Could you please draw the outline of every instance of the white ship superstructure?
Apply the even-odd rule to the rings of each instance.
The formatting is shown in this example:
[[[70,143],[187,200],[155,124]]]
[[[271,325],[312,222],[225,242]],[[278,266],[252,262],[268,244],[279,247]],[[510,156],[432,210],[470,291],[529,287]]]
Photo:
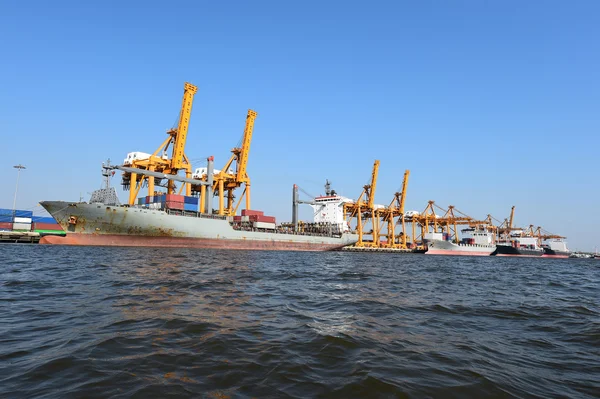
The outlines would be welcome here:
[[[339,226],[340,230],[344,232],[350,231],[350,227],[348,222],[344,220],[344,203],[349,203],[354,202],[352,199],[338,195],[332,190],[328,195],[315,197],[314,202],[310,204],[313,210],[313,219],[315,223],[330,223]]]

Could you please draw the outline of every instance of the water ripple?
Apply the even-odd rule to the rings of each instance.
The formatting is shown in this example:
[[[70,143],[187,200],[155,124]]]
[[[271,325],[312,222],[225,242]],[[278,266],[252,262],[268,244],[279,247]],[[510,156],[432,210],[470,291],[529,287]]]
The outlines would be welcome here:
[[[109,248],[79,248],[21,245],[2,245],[0,253],[0,367],[0,397],[122,397],[289,398],[324,397],[341,398],[362,397],[403,398],[426,397],[564,397],[593,398],[600,392],[600,269],[598,260],[572,260],[429,257],[421,255],[220,251],[212,250]]]

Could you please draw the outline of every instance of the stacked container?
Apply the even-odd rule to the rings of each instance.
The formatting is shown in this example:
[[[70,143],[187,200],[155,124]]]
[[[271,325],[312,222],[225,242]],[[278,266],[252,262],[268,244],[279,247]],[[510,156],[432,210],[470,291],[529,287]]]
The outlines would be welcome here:
[[[198,202],[198,197],[186,196],[184,198],[184,210],[187,211],[192,211],[197,212],[198,210],[198,206],[199,200]]]
[[[138,206],[159,210],[170,209],[190,211],[197,212],[199,202],[198,197],[186,196],[174,194],[161,194],[157,193],[157,195],[138,198]]]
[[[20,210],[0,209],[0,230],[25,231],[31,231],[33,213],[32,211]]]
[[[55,219],[51,217],[35,217],[34,215],[33,219],[32,230],[43,235],[53,234],[56,235],[64,235],[65,233],[61,226],[57,223]]]
[[[184,198],[186,198],[182,195],[172,194],[167,194],[164,196],[165,200],[165,206],[167,209],[180,210],[184,210]]]
[[[266,216],[263,211],[252,210],[246,209],[242,209],[242,216],[234,216],[234,221],[249,222],[253,222],[254,227],[258,228],[269,229],[275,229],[276,223],[276,218],[272,216]]]
[[[271,223],[276,223],[276,218],[272,216],[266,216],[263,211],[251,210],[246,209],[242,210],[242,217],[246,216],[248,217],[248,221],[254,222]]]
[[[14,212],[12,209],[0,209],[0,230],[12,230],[13,226]]]

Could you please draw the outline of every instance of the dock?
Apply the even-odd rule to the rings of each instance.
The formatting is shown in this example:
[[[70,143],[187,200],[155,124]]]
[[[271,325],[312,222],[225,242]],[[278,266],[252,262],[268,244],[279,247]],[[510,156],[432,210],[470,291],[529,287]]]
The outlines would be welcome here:
[[[389,248],[367,247],[358,247],[348,246],[342,248],[342,251],[357,252],[370,252],[393,253],[422,253],[424,252],[419,250],[413,249]]]
[[[19,232],[21,231],[0,231],[0,243],[39,243],[41,236],[40,234],[36,232],[25,231]]]

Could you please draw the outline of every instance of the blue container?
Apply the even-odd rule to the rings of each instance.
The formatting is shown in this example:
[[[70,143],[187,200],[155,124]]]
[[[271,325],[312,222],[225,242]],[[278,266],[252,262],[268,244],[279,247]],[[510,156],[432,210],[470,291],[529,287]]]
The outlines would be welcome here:
[[[35,216],[32,218],[32,222],[37,223],[47,223],[52,224],[57,223],[55,219],[52,217],[47,217]]]
[[[0,208],[0,216],[13,216],[14,214],[14,213],[13,209],[8,209]]]
[[[33,216],[33,212],[32,211],[20,210],[15,210],[15,217],[30,218],[34,217]]]
[[[184,210],[187,211],[192,211],[197,212],[198,210],[198,204],[192,204],[184,203]]]
[[[184,203],[187,204],[193,204],[198,205],[198,197],[186,196],[184,198]]]
[[[0,223],[12,223],[13,221],[13,216],[4,215],[0,215]]]

